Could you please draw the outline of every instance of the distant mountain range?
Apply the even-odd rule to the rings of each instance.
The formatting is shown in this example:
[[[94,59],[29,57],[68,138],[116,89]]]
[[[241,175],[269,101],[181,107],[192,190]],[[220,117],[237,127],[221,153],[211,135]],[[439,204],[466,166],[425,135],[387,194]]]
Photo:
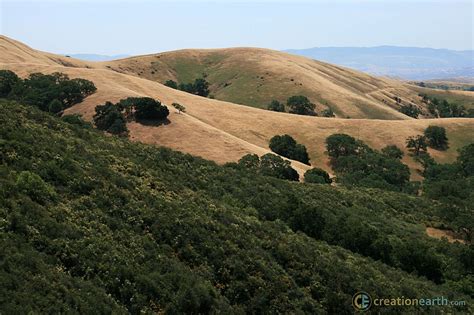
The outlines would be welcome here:
[[[465,77],[470,78],[474,77],[474,50],[458,51],[443,49],[387,46],[365,48],[357,47],[318,47],[306,49],[292,49],[284,51],[292,54],[299,55],[351,68],[375,75],[382,76],[388,76],[411,80],[449,79],[450,78]]]
[[[72,57],[78,59],[88,61],[108,61],[129,57],[129,55],[110,55],[90,54],[68,54],[64,56],[67,56]]]

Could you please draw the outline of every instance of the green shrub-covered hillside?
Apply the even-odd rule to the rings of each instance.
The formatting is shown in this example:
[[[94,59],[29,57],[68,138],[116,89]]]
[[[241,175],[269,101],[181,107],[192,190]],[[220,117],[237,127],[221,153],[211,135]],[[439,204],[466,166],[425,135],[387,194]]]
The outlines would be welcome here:
[[[371,189],[337,188],[326,185],[292,182],[258,174],[235,164],[224,166],[167,149],[131,142],[123,137],[107,136],[75,117],[57,118],[34,107],[0,99],[0,314],[48,313],[113,314],[129,313],[252,314],[353,314],[352,297],[360,289],[375,297],[431,298],[439,296],[467,302],[465,306],[399,307],[371,307],[373,313],[456,312],[473,313],[474,279],[473,274],[474,248],[470,245],[432,239],[425,235],[425,224],[435,224],[456,230],[465,228],[462,223],[473,219],[469,208],[456,209],[466,220],[455,221],[445,214],[450,210],[445,204],[399,193]]]

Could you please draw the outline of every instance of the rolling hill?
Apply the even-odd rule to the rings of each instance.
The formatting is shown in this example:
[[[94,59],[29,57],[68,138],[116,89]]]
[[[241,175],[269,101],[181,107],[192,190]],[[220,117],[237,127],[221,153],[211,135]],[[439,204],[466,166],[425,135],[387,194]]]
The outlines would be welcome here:
[[[330,107],[338,118],[408,119],[396,110],[400,105],[392,98],[399,97],[406,103],[413,103],[423,107],[417,94],[401,82],[383,78],[376,78],[357,71],[272,50],[252,48],[231,48],[229,49],[201,50],[183,50],[143,56],[139,56],[102,63],[103,67],[122,73],[129,74],[161,83],[171,79],[180,83],[189,83],[200,77],[205,77],[210,84],[211,94],[217,99],[264,109],[274,99],[284,102],[292,95],[306,95],[317,107],[317,112]]]
[[[431,151],[432,156],[439,161],[446,162],[452,161],[456,156],[458,148],[472,142],[474,138],[474,119],[408,119],[387,106],[377,105],[385,113],[394,114],[394,120],[322,118],[279,113],[223,101],[200,97],[169,88],[144,76],[132,75],[123,69],[123,73],[107,68],[108,64],[87,62],[37,51],[7,37],[0,37],[0,68],[13,70],[23,77],[34,72],[52,73],[61,71],[72,77],[81,77],[93,81],[98,89],[96,93],[89,97],[82,103],[68,109],[66,113],[78,113],[90,120],[94,113],[95,106],[110,101],[114,102],[129,96],[149,96],[160,100],[167,104],[177,102],[185,106],[188,111],[184,114],[178,114],[172,110],[169,117],[170,123],[162,126],[149,126],[136,123],[130,123],[131,138],[135,140],[168,147],[222,163],[236,161],[246,153],[255,153],[261,155],[269,152],[268,140],[276,134],[289,134],[308,148],[312,165],[329,170],[324,141],[326,137],[334,133],[346,133],[363,140],[373,147],[379,149],[388,144],[395,144],[404,149],[406,137],[422,133],[427,126],[434,124],[446,127],[450,141],[450,148],[446,151]],[[417,175],[413,170],[420,167],[409,157],[405,156],[404,161],[412,168],[412,174],[416,179]],[[293,161],[293,165],[301,174],[310,167]],[[301,57],[293,57],[316,66],[320,64]],[[395,81],[395,89],[409,90],[401,83]],[[142,58],[159,59],[154,56],[140,57],[141,64],[150,64]],[[134,58],[120,61],[130,64]],[[293,72],[292,65],[288,63],[287,70]],[[260,50],[268,56],[267,50]],[[372,78],[355,72],[365,78]],[[345,75],[353,73],[348,70]],[[137,59],[137,70],[140,64]],[[298,70],[300,66],[293,64]],[[348,105],[347,110],[353,110]]]

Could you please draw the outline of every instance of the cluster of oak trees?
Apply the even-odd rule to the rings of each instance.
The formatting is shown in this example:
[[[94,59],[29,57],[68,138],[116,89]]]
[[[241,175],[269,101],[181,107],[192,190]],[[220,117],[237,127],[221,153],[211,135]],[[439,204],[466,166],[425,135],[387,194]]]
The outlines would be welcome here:
[[[306,96],[302,95],[296,95],[288,98],[286,105],[282,103],[277,100],[273,100],[268,104],[267,109],[272,111],[281,112],[285,112],[288,107],[288,112],[293,114],[313,116],[319,116],[315,110],[315,106]],[[326,117],[335,117],[335,115],[331,108],[327,108],[321,112],[321,116]]]
[[[114,104],[110,102],[97,106],[95,110],[96,112],[93,118],[95,124],[98,129],[106,131],[110,133],[125,136],[128,134],[128,129],[125,122],[133,120],[139,121],[164,120],[169,114],[168,108],[159,101],[148,97],[129,97],[121,100],[118,103]]]
[[[22,79],[16,75],[13,71],[7,70],[0,70],[0,98],[5,98],[18,101],[25,104],[35,106],[42,110],[56,114],[60,113],[64,110],[83,101],[84,98],[92,94],[96,91],[96,87],[91,81],[79,78],[71,79],[65,74],[56,72],[51,74],[33,73],[29,75],[26,79]]]
[[[208,97],[210,92],[209,87],[209,82],[208,82],[203,78],[198,78],[192,83],[179,83],[179,85],[176,81],[172,80],[167,80],[164,84],[164,85],[174,89],[177,89],[185,92],[204,97]]]
[[[387,145],[379,151],[370,147],[362,141],[346,134],[333,134],[326,139],[326,149],[330,160],[330,164],[336,176],[336,181],[341,185],[370,187],[416,194],[420,188],[419,182],[410,182],[410,172],[408,166],[401,162],[404,155],[403,151],[395,145]],[[239,166],[257,171],[262,174],[279,178],[293,180],[299,180],[297,173],[291,166],[290,162],[279,157],[280,156],[310,165],[309,155],[305,146],[299,143],[289,135],[277,135],[270,139],[269,146],[272,151],[279,155],[267,154],[260,158],[256,155],[246,155],[238,162]],[[410,153],[424,168],[424,173],[440,167],[428,153],[428,147],[438,150],[445,150],[449,147],[445,128],[438,126],[430,126],[425,129],[424,134],[410,137],[406,141],[406,147]],[[314,168],[306,172],[304,176],[305,182],[310,183],[330,184],[333,180],[324,169]]]

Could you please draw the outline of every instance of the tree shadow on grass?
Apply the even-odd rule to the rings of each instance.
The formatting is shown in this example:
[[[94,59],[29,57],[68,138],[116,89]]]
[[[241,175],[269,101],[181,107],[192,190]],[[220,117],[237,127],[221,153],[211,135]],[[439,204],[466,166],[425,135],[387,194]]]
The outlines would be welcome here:
[[[158,127],[162,125],[167,125],[171,123],[171,121],[167,118],[165,119],[156,120],[150,119],[145,119],[135,120],[139,123],[143,125],[148,126]]]

